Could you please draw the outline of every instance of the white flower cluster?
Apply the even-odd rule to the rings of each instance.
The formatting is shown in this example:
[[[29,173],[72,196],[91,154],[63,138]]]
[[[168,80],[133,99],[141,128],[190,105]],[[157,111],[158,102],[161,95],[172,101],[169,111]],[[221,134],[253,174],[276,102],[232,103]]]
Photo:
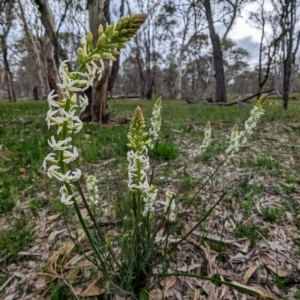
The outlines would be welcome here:
[[[211,142],[211,129],[210,122],[208,121],[205,127],[204,135],[204,139],[200,148],[191,155],[192,157],[199,156],[207,149]]]
[[[147,148],[144,144],[143,149],[145,152],[141,154],[132,150],[127,152],[127,160],[129,161],[128,172],[129,181],[128,186],[131,191],[141,191],[143,195],[143,200],[144,204],[143,213],[144,218],[149,213],[154,212],[154,202],[157,196],[157,189],[153,185],[149,186],[147,175],[147,171],[149,170],[150,166],[149,162],[149,158],[147,154]]]
[[[152,185],[147,189],[145,191],[145,196],[143,200],[144,202],[144,206],[143,215],[144,217],[148,215],[146,214],[153,212],[154,210],[154,202],[157,196],[157,192],[158,190]]]
[[[95,54],[88,58],[86,39],[84,37],[81,41],[83,48],[79,48],[78,52],[80,59],[85,58],[86,62],[82,64],[78,72],[73,73],[68,71],[67,61],[63,61],[59,68],[59,74],[62,83],[56,83],[63,91],[60,97],[52,91],[48,96],[49,108],[46,119],[49,130],[51,126],[56,126],[58,139],[53,136],[48,141],[49,146],[55,151],[47,155],[43,163],[43,167],[50,179],[54,177],[65,184],[69,184],[73,181],[78,181],[82,174],[80,169],[70,170],[66,171],[66,165],[77,159],[78,155],[77,147],[71,145],[72,139],[69,134],[77,133],[81,130],[83,125],[77,113],[77,107],[82,112],[88,104],[88,99],[86,96],[76,95],[75,92],[83,91],[92,85],[94,79],[97,73],[100,77],[104,68],[103,62],[100,55]],[[64,185],[60,190],[61,196],[61,202],[67,205],[73,204],[72,200],[73,196],[68,193],[67,189]],[[101,63],[99,68],[95,61]],[[47,163],[51,164],[47,171]]]
[[[87,188],[89,192],[90,196],[90,198],[93,204],[98,204],[99,196],[99,192],[97,184],[98,181],[94,175],[89,175],[87,178]]]
[[[155,142],[156,141],[157,141],[159,135],[158,135],[161,128],[161,107],[162,109],[161,101],[161,97],[159,97],[155,103],[153,108],[151,120],[151,127],[149,130],[149,140],[148,145],[150,149],[153,149]]]
[[[138,153],[137,151],[131,150],[127,152],[127,160],[129,161],[128,172],[129,181],[128,186],[131,191],[135,191],[139,190],[143,192],[147,189],[149,188],[149,186],[147,176],[147,172],[150,166],[149,162],[149,158],[147,154],[147,149],[145,145],[143,146],[146,151],[142,154]]]
[[[165,194],[166,196],[166,200],[164,210],[166,214],[167,219],[170,221],[175,221],[175,215],[174,211],[176,207],[175,198],[175,193],[171,191],[167,191]]]
[[[261,103],[258,103],[258,104],[254,106],[250,113],[250,117],[246,120],[245,125],[245,130],[238,132],[238,130],[237,125],[234,126],[232,130],[231,135],[230,144],[226,151],[226,153],[230,156],[231,156],[240,149],[239,148],[239,147],[247,142],[247,138],[252,134],[255,127],[256,127],[257,123],[260,118],[264,113],[264,109]]]
[[[236,123],[231,132],[231,134],[230,143],[228,148],[226,150],[226,154],[230,154],[228,155],[231,156],[236,152],[239,150],[240,140],[240,135],[238,131],[238,127]]]

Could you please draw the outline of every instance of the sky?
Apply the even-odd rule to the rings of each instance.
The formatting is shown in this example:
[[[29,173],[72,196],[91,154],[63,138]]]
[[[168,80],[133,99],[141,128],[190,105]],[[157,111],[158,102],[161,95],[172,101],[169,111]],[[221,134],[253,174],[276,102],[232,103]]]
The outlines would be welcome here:
[[[254,26],[253,22],[250,23],[249,18],[249,13],[257,11],[259,8],[258,2],[252,2],[246,6],[243,10],[241,14],[234,23],[233,27],[227,37],[231,39],[238,44],[237,45],[246,49],[251,55],[250,65],[257,64],[259,53],[259,46],[261,35],[260,30]],[[272,11],[272,5],[269,0],[264,0],[264,9],[267,11]],[[271,34],[271,28],[266,27],[266,32]]]
[[[250,65],[257,64],[259,53],[259,44],[261,36],[261,35],[260,31],[249,24],[245,19],[240,17],[237,20],[228,36],[231,39],[239,46],[242,47],[248,51],[251,55],[250,61]]]

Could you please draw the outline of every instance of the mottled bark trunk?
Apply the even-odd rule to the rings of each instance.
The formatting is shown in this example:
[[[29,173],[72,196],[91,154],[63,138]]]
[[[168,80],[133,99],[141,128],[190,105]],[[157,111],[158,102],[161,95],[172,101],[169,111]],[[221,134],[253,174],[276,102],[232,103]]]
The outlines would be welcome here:
[[[51,41],[52,45],[53,45],[54,49],[53,57],[56,65],[57,70],[58,69],[60,64],[60,58],[63,60],[67,60],[68,56],[64,50],[61,46],[55,31],[54,21],[54,17],[52,12],[47,1],[48,0],[34,0],[40,13],[41,13],[41,20],[44,27],[46,31],[47,35]],[[71,64],[68,64],[69,70],[71,70],[70,65]]]
[[[283,106],[286,111],[288,107],[289,96],[290,84],[291,72],[292,66],[291,55],[288,55],[284,61],[283,66]]]
[[[148,69],[147,72],[146,80],[145,93],[145,97],[147,100],[151,100],[152,98],[153,93],[154,81],[155,75],[153,75],[154,70]]]
[[[109,75],[110,74],[108,61],[104,61],[105,70],[100,81],[96,79],[94,80],[93,87],[89,101],[91,108],[85,110],[83,114],[86,119],[88,112],[91,116],[87,118],[93,121],[97,122],[106,123],[109,121],[108,106],[107,95]],[[87,6],[89,13],[89,22],[90,30],[92,33],[94,38],[93,42],[95,47],[97,41],[98,35],[98,28],[101,23],[105,29],[107,19],[109,22],[109,0],[88,0]],[[113,86],[114,81],[111,81],[111,86]]]
[[[42,71],[42,64],[41,59],[40,52],[31,32],[28,27],[26,19],[24,15],[24,13],[22,5],[20,0],[18,2],[19,4],[20,12],[19,16],[23,23],[25,35],[29,45],[29,50],[34,53],[35,57],[36,69],[36,73],[38,78],[36,95],[38,100],[40,94],[42,100],[45,94],[45,89]]]
[[[179,55],[180,55],[178,62],[177,75],[177,77],[173,93],[174,94],[176,99],[181,99],[182,97],[182,80],[183,76],[182,65],[182,50]]]
[[[8,93],[9,102],[16,102],[16,98],[14,88],[13,89],[12,75],[10,71],[11,70],[6,70],[5,77],[6,77]]]
[[[210,36],[213,50],[213,55],[215,72],[216,86],[215,96],[216,98],[216,102],[227,102],[226,94],[225,77],[223,63],[222,51],[221,46],[220,39],[218,35],[215,31],[212,15],[211,9],[210,0],[204,0],[204,6],[207,20],[209,29]]]
[[[100,81],[94,81],[92,96],[92,121],[97,122],[104,123],[108,123],[109,119],[108,109],[107,92],[108,87],[109,71],[109,65],[108,60],[104,62],[105,69],[102,75],[102,77]]]
[[[112,96],[113,90],[113,88],[115,84],[119,70],[120,62],[120,56],[117,56],[115,61],[113,61],[112,68],[110,70],[108,81],[108,85],[107,89],[110,93]]]
[[[62,48],[60,44],[55,30],[54,17],[52,12],[49,6],[48,1],[44,0],[34,0],[41,15],[41,21],[45,29],[46,33],[44,40],[44,44],[46,45],[46,52],[44,62],[46,62],[45,67],[46,72],[47,76],[48,85],[51,90],[55,90],[58,95],[62,90],[55,84],[60,82],[60,79],[58,75],[58,70],[60,63],[59,56],[63,60],[67,60],[68,58],[65,52]],[[68,65],[70,71],[71,71],[69,63]]]
[[[8,95],[9,101],[12,102],[16,102],[16,98],[15,93],[13,86],[13,79],[12,74],[10,70],[10,68],[7,57],[7,52],[6,41],[4,37],[1,37],[1,46],[3,57],[5,73],[5,77],[7,85]]]
[[[140,54],[140,49],[138,44],[138,40],[136,38],[135,41],[137,45],[137,51],[136,58],[138,66],[139,71],[139,75],[140,93],[140,98],[143,99],[145,98],[145,83],[146,85],[145,78],[143,68],[143,66]]]
[[[58,82],[60,82],[60,77],[59,79],[58,72],[56,66],[55,62],[54,64],[53,49],[51,45],[50,44],[48,51],[46,60],[47,62],[47,79],[50,90],[50,91],[55,90],[56,94],[59,94],[61,90],[60,89],[57,85]]]

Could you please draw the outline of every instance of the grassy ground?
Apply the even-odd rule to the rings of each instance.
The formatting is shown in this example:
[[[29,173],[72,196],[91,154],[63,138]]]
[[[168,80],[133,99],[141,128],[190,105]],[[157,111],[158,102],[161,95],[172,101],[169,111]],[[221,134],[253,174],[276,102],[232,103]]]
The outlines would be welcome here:
[[[205,243],[200,244],[198,253],[193,253],[193,265],[204,263],[207,267],[206,273],[250,286],[274,297],[269,299],[300,299],[300,279],[299,268],[300,248],[299,244],[300,214],[300,103],[290,101],[289,111],[284,111],[280,100],[270,99],[266,106],[266,114],[260,122],[255,133],[237,155],[221,168],[218,178],[209,184],[199,195],[195,204],[187,212],[185,231],[193,224],[197,217],[225,190],[226,196],[205,224],[205,228],[199,228],[192,237],[196,244],[205,230]],[[80,287],[87,285],[91,277],[77,272],[74,276],[61,278],[57,275],[51,277],[39,276],[39,272],[49,273],[49,263],[55,252],[68,238],[61,213],[56,183],[47,178],[41,168],[44,157],[50,152],[46,141],[53,133],[48,130],[44,120],[47,110],[46,102],[20,101],[14,104],[0,100],[0,271],[0,299],[37,299],[54,299],[76,299],[74,293],[80,294]],[[231,128],[236,123],[242,128],[251,108],[251,104],[220,107],[165,100],[162,109],[163,124],[158,152],[152,154],[152,165],[156,167],[154,183],[161,188],[161,198],[164,190],[171,188],[176,191],[179,199],[178,209],[184,206],[194,194],[199,186],[219,163],[227,146]],[[73,139],[80,152],[80,161],[85,174],[95,173],[100,180],[101,204],[108,212],[118,195],[117,189],[126,188],[126,161],[128,125],[125,121],[130,118],[136,106],[140,105],[149,124],[153,102],[148,101],[111,102],[110,109],[113,122],[107,125],[86,124],[81,132]],[[200,289],[199,285],[179,278],[170,285],[165,294],[176,299],[180,293],[187,299],[255,299],[222,286],[216,288],[206,283],[206,288]],[[204,126],[209,119],[212,125],[213,142],[201,158],[191,158],[190,154],[202,143]]]

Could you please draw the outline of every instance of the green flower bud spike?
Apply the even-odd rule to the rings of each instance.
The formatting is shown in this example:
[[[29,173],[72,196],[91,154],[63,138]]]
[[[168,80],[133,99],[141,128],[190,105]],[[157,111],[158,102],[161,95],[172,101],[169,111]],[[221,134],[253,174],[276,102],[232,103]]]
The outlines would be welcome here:
[[[147,148],[144,146],[146,145],[145,138],[147,134],[144,130],[145,126],[145,122],[141,108],[138,106],[135,111],[132,118],[128,135],[129,142],[128,146],[138,153],[140,155],[145,152]]]
[[[88,43],[93,41],[93,36],[91,32],[89,31],[88,30],[86,38]]]
[[[98,28],[98,33],[100,37],[103,33],[105,31],[103,30],[103,26],[101,23]]]

